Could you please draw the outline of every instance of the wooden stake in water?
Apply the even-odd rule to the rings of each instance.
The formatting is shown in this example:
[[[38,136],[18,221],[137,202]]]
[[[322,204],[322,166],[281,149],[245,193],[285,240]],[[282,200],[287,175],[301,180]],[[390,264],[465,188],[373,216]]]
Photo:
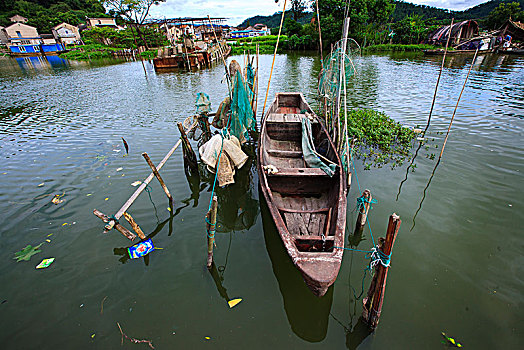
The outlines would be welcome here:
[[[371,329],[375,329],[378,325],[384,298],[387,276],[389,267],[384,266],[382,263],[378,263],[375,268],[375,274],[372,281],[366,298],[363,299],[363,318]],[[390,256],[401,222],[401,221],[398,215],[394,213],[390,216],[385,240],[380,237],[379,250],[386,256]]]
[[[151,168],[153,173],[159,182],[161,186],[166,194],[171,204],[172,203],[174,202],[173,198],[159,173],[157,169],[147,154],[147,153],[143,152],[142,155],[148,164]]]
[[[211,208],[206,216],[207,220],[207,240],[208,244],[207,267],[211,268],[213,261],[213,254],[214,238],[216,230],[216,223],[217,211],[218,203],[217,196],[213,196]]]
[[[112,219],[111,219],[106,215],[98,210],[94,209],[92,213],[106,223],[110,225],[109,229],[110,231],[113,227],[117,230],[127,238],[131,240],[132,242],[136,237],[136,235],[120,224]]]
[[[365,189],[362,195],[363,200],[364,198],[364,203],[359,205],[359,212],[356,223],[355,231],[360,230],[365,226],[372,198],[372,196],[370,190],[366,189]]]
[[[124,212],[123,216],[129,223],[133,229],[137,234],[140,238],[140,239],[144,240],[146,237],[142,230],[130,214],[126,212]]]
[[[198,166],[197,159],[195,153],[192,148],[190,143],[184,130],[182,123],[179,122],[177,125],[180,132],[183,146],[183,150],[184,164],[185,166],[190,168],[193,173],[198,173]]]

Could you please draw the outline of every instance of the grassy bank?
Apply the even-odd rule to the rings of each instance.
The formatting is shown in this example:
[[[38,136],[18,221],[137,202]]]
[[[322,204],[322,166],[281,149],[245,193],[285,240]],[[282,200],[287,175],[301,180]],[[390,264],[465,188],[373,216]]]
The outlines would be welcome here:
[[[270,35],[268,36],[254,37],[237,39],[233,43],[230,39],[228,42],[232,48],[231,54],[243,54],[244,51],[249,51],[252,53],[256,53],[256,44],[259,44],[259,50],[260,54],[272,54],[274,50],[277,40],[277,35]],[[284,49],[288,41],[288,37],[282,34],[280,38],[279,48],[279,52]]]
[[[119,51],[125,48],[116,48],[100,44],[89,44],[87,45],[82,45],[70,47],[68,48],[72,51],[69,51],[60,55],[61,58],[73,60],[86,60],[108,58],[113,58],[113,52]],[[156,52],[152,50],[140,53],[140,56],[146,59],[151,59],[156,56]]]
[[[429,49],[437,49],[440,48],[432,45],[420,44],[382,44],[378,45],[374,45],[366,47],[362,51],[366,53],[377,52],[392,52],[390,51],[399,52],[415,52],[424,50]]]

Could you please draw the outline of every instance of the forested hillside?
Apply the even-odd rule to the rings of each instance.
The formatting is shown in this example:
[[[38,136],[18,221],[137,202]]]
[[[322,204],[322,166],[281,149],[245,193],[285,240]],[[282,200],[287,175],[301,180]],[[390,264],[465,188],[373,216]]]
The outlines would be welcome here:
[[[50,33],[53,26],[65,22],[75,25],[85,22],[85,17],[109,17],[105,14],[105,10],[98,0],[0,0],[0,26],[7,26],[11,24],[9,18],[14,15],[18,14],[25,17],[29,20],[27,24],[37,27],[38,31],[42,33]]]
[[[268,16],[257,16],[251,17],[245,20],[236,27],[243,28],[254,25],[259,23],[267,25],[270,28],[274,28],[279,26],[282,12],[277,12],[272,15]],[[314,14],[311,12],[305,12],[303,16],[297,21],[302,24],[309,23]]]
[[[485,18],[496,8],[502,3],[507,3],[516,2],[520,4],[520,8],[524,10],[524,0],[492,0],[463,11],[455,11],[424,5],[418,5],[403,1],[392,1],[395,5],[395,9],[392,16],[392,22],[397,22],[408,16],[418,15],[423,19],[430,19],[441,20],[454,18],[457,19],[480,19]],[[238,27],[245,27],[259,23],[265,24],[271,28],[278,27],[280,23],[280,19],[281,13],[276,13],[270,16],[257,16],[246,19]],[[308,12],[297,22],[304,24],[310,22],[314,13]]]

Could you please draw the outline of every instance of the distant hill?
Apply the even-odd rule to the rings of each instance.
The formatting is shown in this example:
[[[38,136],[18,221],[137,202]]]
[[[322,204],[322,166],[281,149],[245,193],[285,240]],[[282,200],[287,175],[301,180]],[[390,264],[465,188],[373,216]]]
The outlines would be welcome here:
[[[416,14],[425,19],[432,18],[439,20],[449,20],[452,18],[463,20],[468,19],[479,19],[487,17],[491,11],[492,11],[502,3],[507,2],[518,2],[524,11],[524,0],[492,0],[463,11],[455,11],[424,5],[418,5],[403,1],[394,1],[396,6],[392,18],[394,23],[400,20],[406,16]],[[278,27],[280,23],[281,12],[277,12],[270,16],[257,16],[251,17],[243,21],[238,27],[245,27],[259,23],[265,24],[270,28]],[[309,12],[299,20],[300,24],[309,23],[314,14]]]
[[[453,18],[462,20],[469,19],[479,19],[487,17],[490,13],[492,11],[502,3],[517,2],[520,4],[521,9],[524,9],[524,0],[492,0],[463,11],[455,11],[423,5],[418,5],[402,1],[395,1],[396,7],[392,17],[394,22],[401,20],[407,15],[417,14],[418,15],[425,19],[434,18],[437,20],[449,19]]]
[[[268,28],[272,28],[279,27],[281,18],[282,12],[277,12],[272,15],[268,16],[256,16],[248,18],[238,25],[237,27],[241,28],[245,28],[249,25],[254,25],[259,23],[264,24],[268,26]],[[310,12],[306,12],[303,17],[302,17],[297,21],[302,24],[309,23],[314,15],[314,13]],[[287,13],[286,16],[287,19]]]

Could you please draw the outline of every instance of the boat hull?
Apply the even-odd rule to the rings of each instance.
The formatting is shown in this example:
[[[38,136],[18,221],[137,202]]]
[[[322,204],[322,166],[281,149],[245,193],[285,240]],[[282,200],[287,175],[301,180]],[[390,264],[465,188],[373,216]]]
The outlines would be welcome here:
[[[294,162],[297,167],[285,168],[286,160],[268,157],[268,153],[279,154],[284,157],[296,157],[298,152],[284,149],[272,151],[270,148],[277,144],[285,144],[286,141],[270,140],[269,133],[278,138],[284,138],[294,132],[300,123],[296,118],[298,111],[308,110],[309,115],[314,114],[303,98],[302,94],[292,93],[279,93],[263,120],[259,142],[257,168],[262,192],[267,202],[270,213],[286,250],[294,264],[301,273],[306,284],[315,295],[322,297],[336,280],[342,259],[346,219],[346,188],[340,160],[333,144],[323,125],[317,121],[313,128],[317,135],[322,135],[331,152],[331,157],[337,165],[336,173],[330,179],[321,169],[301,167],[301,160],[296,158],[288,161],[291,166]],[[291,111],[290,115],[284,112],[284,120],[286,115],[293,116],[291,123],[276,123],[282,130],[275,130],[273,122],[266,123],[268,116],[275,111]],[[299,98],[305,102],[293,112],[293,107],[274,107],[279,100],[290,97]],[[278,174],[268,174],[264,167],[272,162],[280,165]]]

